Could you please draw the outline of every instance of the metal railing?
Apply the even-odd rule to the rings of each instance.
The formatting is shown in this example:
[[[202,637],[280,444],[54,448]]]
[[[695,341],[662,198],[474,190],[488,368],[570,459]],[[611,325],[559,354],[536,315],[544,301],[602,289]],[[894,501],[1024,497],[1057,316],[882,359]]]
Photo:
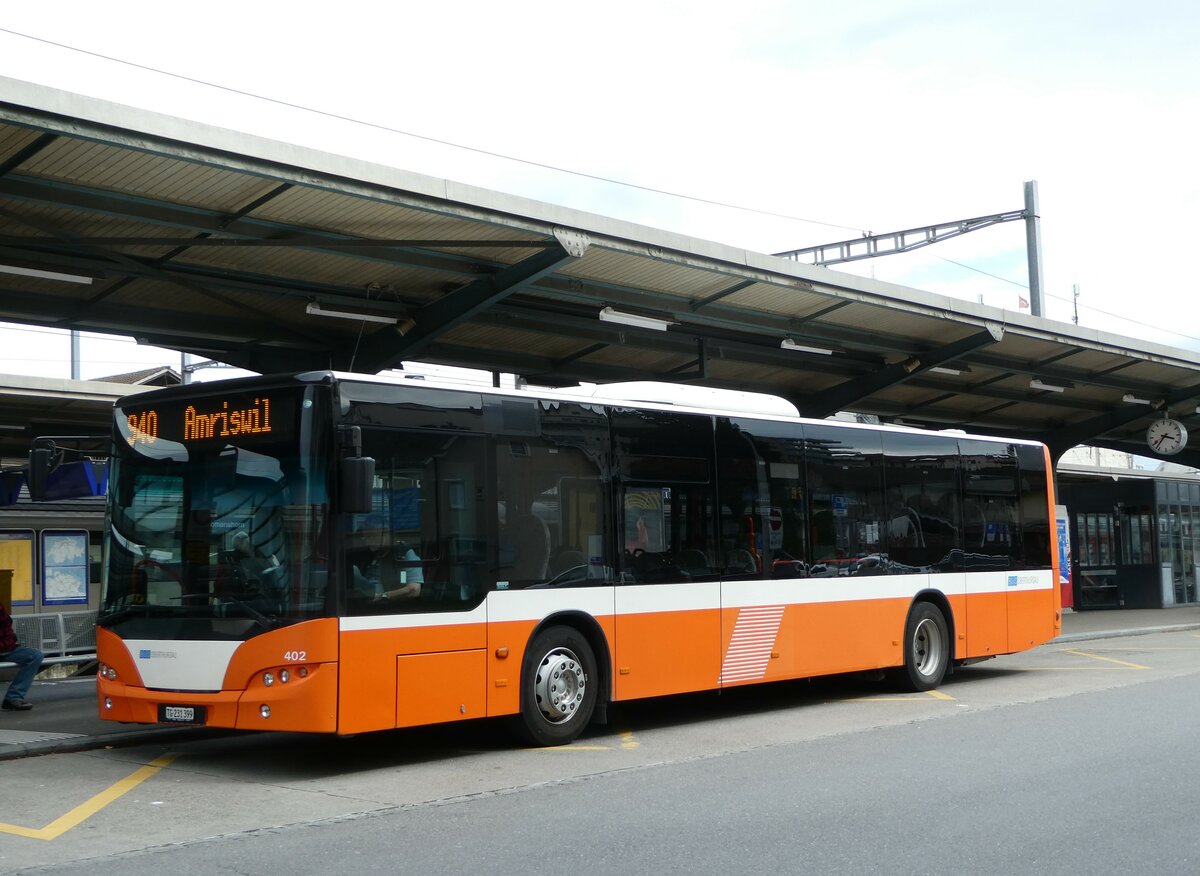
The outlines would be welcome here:
[[[84,662],[94,657],[96,649],[96,632],[97,610],[68,612],[16,615],[12,617],[15,636],[22,645],[37,648],[43,652],[48,663]]]

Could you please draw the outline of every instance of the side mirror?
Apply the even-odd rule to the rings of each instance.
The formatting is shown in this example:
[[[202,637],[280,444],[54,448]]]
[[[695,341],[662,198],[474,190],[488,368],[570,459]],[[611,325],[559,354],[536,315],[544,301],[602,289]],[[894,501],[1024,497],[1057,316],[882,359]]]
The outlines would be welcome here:
[[[344,513],[369,513],[372,509],[372,497],[375,475],[375,458],[357,456],[344,458],[340,461],[340,510]]]
[[[46,496],[48,478],[54,466],[54,453],[50,448],[36,447],[30,450],[27,476],[26,481],[31,499],[37,501],[44,500]]]

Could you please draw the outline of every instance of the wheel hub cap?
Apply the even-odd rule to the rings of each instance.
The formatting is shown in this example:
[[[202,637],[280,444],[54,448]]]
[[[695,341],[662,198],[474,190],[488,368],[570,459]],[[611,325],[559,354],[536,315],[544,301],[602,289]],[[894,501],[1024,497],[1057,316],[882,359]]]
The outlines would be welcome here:
[[[534,688],[534,692],[539,709],[545,718],[552,723],[561,723],[571,718],[583,700],[587,682],[587,677],[577,656],[566,648],[558,648],[546,654],[538,668]]]

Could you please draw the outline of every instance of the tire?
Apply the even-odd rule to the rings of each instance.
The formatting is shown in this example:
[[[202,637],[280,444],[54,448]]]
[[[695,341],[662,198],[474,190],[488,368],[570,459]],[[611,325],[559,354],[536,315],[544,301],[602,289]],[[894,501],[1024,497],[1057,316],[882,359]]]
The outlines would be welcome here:
[[[552,626],[537,634],[526,649],[521,675],[520,712],[514,720],[514,729],[523,740],[538,746],[564,745],[578,737],[590,721],[596,704],[599,680],[594,653],[586,638],[576,629],[565,626]]]
[[[917,602],[911,609],[906,624],[904,642],[905,663],[896,677],[898,682],[904,689],[918,692],[932,690],[941,684],[949,667],[951,647],[947,623],[941,611],[930,602]]]

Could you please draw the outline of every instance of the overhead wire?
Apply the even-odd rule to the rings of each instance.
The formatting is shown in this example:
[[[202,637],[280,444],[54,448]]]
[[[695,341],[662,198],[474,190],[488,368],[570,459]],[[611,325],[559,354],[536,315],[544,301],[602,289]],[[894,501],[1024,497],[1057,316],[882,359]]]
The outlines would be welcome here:
[[[0,27],[1,32],[92,57],[249,98],[328,118],[503,160],[623,187],[709,205],[822,226],[865,233],[862,228],[796,216],[779,212],[733,204],[721,201],[643,185],[509,155],[491,150],[461,144],[439,138],[403,130],[398,128],[247,91],[100,53],[25,33],[8,28]]]
[[[1045,293],[1045,297],[1054,299],[1106,316],[1159,332],[1164,332],[1182,338],[1190,340],[1200,341],[1200,336],[1196,336],[1144,322],[1125,315],[1115,313],[1076,300],[1052,293]],[[991,273],[967,264],[943,257],[936,256],[941,260],[958,266],[1019,287],[1028,291],[1029,285]]]
[[[590,180],[707,205],[793,221],[868,234],[863,228],[797,216],[780,212],[751,207],[644,185],[540,162],[413,132],[244,90],[117,57],[4,27],[0,27],[2,33],[125,66],[291,109],[460,150]],[[1200,341],[1200,337],[1160,327],[1085,304],[1078,304],[1081,308],[1160,332],[1165,332],[1186,339]],[[1028,290],[1027,285],[939,255],[940,260]],[[1047,292],[1047,297],[1070,303],[1078,302]]]

